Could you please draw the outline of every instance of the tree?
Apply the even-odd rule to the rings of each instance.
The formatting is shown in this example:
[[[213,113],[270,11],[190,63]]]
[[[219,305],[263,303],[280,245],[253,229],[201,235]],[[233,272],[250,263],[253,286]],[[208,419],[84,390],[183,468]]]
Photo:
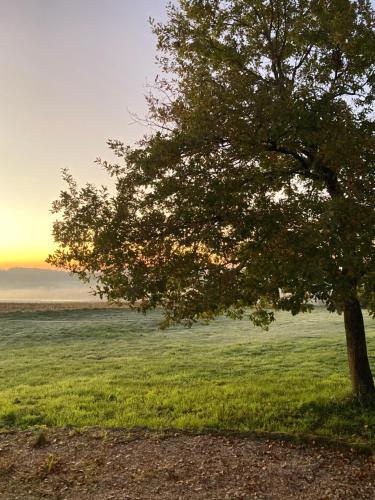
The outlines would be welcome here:
[[[93,276],[98,280],[97,293],[112,300],[125,299],[144,311],[162,305],[166,322],[190,322],[225,312],[235,317],[242,316],[250,305],[252,322],[265,327],[273,318],[273,310],[282,309],[295,314],[309,310],[312,300],[323,301],[329,311],[343,312],[353,392],[361,398],[374,397],[375,391],[367,353],[363,318],[358,296],[365,300],[371,313],[375,313],[375,232],[374,105],[375,59],[374,13],[368,0],[180,0],[179,6],[168,6],[169,19],[166,24],[152,24],[158,38],[159,60],[164,76],[156,80],[156,90],[148,97],[150,113],[147,121],[156,127],[133,148],[115,140],[108,143],[119,159],[118,165],[98,160],[116,180],[116,193],[89,185],[79,188],[69,173],[63,174],[69,185],[52,207],[61,217],[54,225],[54,237],[59,246],[48,259],[51,264],[69,270],[86,280]]]

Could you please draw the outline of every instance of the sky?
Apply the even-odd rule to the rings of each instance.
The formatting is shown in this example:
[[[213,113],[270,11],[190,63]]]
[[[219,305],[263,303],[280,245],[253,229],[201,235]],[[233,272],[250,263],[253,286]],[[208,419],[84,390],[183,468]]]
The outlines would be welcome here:
[[[156,41],[148,22],[149,17],[164,21],[166,0],[0,0],[0,109],[0,269],[15,267],[48,267],[44,260],[53,248],[51,232],[54,216],[48,211],[62,188],[61,169],[67,167],[79,182],[107,183],[107,175],[94,163],[95,157],[112,158],[105,143],[110,137],[132,144],[146,132],[142,125],[133,123],[130,112],[144,116],[147,109],[144,96],[147,92],[147,84],[153,82],[158,70],[155,63]]]

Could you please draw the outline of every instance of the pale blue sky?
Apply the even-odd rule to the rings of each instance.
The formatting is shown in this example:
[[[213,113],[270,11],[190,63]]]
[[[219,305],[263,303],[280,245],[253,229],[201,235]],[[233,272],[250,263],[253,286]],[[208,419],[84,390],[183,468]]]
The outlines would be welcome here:
[[[142,114],[146,112],[144,97],[146,82],[152,82],[158,70],[154,63],[156,41],[148,23],[149,16],[159,20],[165,19],[165,0],[0,0],[0,66],[1,74],[0,97],[1,114],[0,127],[0,268],[15,264],[42,265],[52,241],[50,236],[52,217],[49,213],[50,204],[61,188],[60,168],[68,167],[79,181],[105,182],[106,177],[93,162],[98,155],[108,156],[105,142],[109,138],[117,138],[132,143],[144,133],[141,126],[132,124],[127,110]]]

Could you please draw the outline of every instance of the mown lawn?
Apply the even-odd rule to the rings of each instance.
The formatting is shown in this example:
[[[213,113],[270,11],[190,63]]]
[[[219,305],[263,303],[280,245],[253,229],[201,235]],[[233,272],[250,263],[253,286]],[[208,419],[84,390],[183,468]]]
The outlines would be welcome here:
[[[293,317],[285,313],[278,314],[276,322],[267,333],[254,328],[246,320],[234,321],[222,317],[207,325],[197,324],[192,329],[172,328],[164,332],[158,329],[160,314],[156,312],[145,317],[129,310],[103,310],[9,313],[0,315],[0,429],[26,428],[32,426],[75,426],[134,427],[200,429],[204,428],[247,431],[271,431],[291,434],[308,433],[375,447],[375,410],[366,409],[349,399],[349,385],[342,317],[328,313],[320,307],[312,313]],[[371,363],[375,370],[375,322],[366,317]]]

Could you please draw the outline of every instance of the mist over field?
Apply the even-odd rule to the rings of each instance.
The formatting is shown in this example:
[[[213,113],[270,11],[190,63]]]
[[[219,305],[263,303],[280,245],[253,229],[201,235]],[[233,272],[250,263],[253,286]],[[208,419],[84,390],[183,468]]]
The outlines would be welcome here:
[[[79,300],[99,300],[91,295],[88,286],[82,283],[75,277],[66,272],[61,271],[27,268],[13,268],[8,270],[0,270],[0,300],[12,301],[23,300],[21,301],[50,300],[70,300],[74,301]]]

